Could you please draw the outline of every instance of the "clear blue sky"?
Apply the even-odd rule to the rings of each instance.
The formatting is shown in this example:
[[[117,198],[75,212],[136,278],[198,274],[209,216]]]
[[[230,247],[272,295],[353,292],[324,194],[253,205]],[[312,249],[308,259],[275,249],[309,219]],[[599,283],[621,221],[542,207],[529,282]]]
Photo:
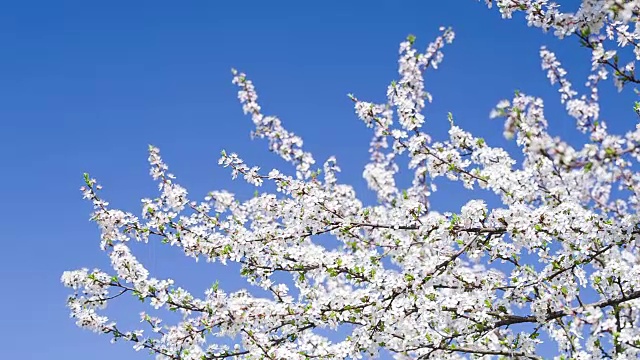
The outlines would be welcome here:
[[[340,180],[353,183],[361,194],[368,192],[360,174],[368,158],[370,131],[355,117],[347,92],[371,101],[383,101],[387,84],[396,77],[398,44],[410,33],[417,35],[419,48],[424,48],[442,25],[453,26],[458,38],[445,51],[445,59],[440,69],[427,75],[427,88],[434,96],[434,103],[428,106],[426,127],[439,137],[447,130],[446,113],[451,110],[458,124],[485,137],[490,143],[514,147],[502,139],[502,122],[488,120],[489,110],[501,99],[511,97],[515,89],[545,97],[555,133],[580,138],[573,129],[573,121],[562,112],[556,89],[550,86],[539,66],[538,48],[546,43],[572,71],[574,83],[583,84],[591,56],[573,40],[559,42],[527,26],[520,16],[517,21],[501,21],[499,13],[473,0],[380,2],[372,1],[274,2],[252,1],[23,1],[0,3],[0,205],[0,279],[2,283],[0,302],[0,357],[8,359],[149,359],[145,353],[134,353],[128,345],[110,345],[108,339],[76,328],[64,305],[68,291],[58,282],[62,271],[83,267],[108,267],[108,257],[98,249],[98,229],[88,221],[91,205],[81,199],[82,172],[88,171],[105,186],[104,196],[116,207],[139,213],[139,198],[155,196],[155,186],[148,175],[146,150],[149,143],[159,146],[166,161],[195,200],[211,189],[230,188],[241,195],[254,192],[240,181],[231,183],[229,172],[216,166],[220,150],[237,151],[247,162],[268,168],[284,164],[266,151],[266,143],[249,139],[252,122],[242,114],[231,79],[231,66],[247,73],[257,86],[265,113],[279,115],[287,128],[301,135],[319,163],[334,153],[343,169]],[[138,253],[156,275],[173,277],[197,294],[216,279],[232,290],[246,286],[215,267],[184,261],[178,252],[151,245]],[[455,210],[474,193],[460,192],[458,186],[446,186],[432,198],[436,210]],[[618,102],[605,95],[605,119],[621,115],[632,120],[631,102]],[[138,314],[128,303],[112,309],[117,314]],[[578,0],[559,2],[574,10]]]

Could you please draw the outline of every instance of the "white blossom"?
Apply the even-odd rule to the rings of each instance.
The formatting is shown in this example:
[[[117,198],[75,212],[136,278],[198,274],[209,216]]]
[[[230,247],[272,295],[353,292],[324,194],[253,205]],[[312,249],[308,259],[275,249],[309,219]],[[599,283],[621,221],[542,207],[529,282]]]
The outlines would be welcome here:
[[[429,121],[447,121],[425,116],[432,95],[425,89],[424,73],[440,67],[444,46],[454,40],[454,31],[445,27],[424,52],[416,50],[416,37],[410,36],[399,45],[398,78],[387,87],[386,103],[376,104],[351,96],[356,114],[373,133],[363,177],[379,203],[366,206],[352,186],[341,182],[337,157],[330,157],[317,169],[312,155],[302,149],[303,139],[284,128],[279,118],[262,114],[254,84],[243,73],[233,70],[233,83],[239,87],[238,98],[255,125],[254,137],[267,138],[269,149],[294,166],[295,177],[280,169],[267,170],[244,162],[238,153],[222,152],[218,164],[229,169],[232,177],[257,188],[253,197],[243,201],[227,190],[211,190],[201,202],[191,201],[154,146],[149,147],[150,176],[158,185],[158,197],[142,199],[142,217],[112,207],[100,197],[101,186],[86,173],[81,195],[93,204],[92,217],[100,229],[100,246],[109,256],[111,271],[81,269],[62,273],[61,282],[73,292],[66,303],[77,326],[131,343],[135,351],[148,350],[160,359],[361,359],[390,353],[397,359],[540,358],[554,350],[556,359],[637,359],[640,355],[640,172],[640,124],[623,134],[613,134],[600,116],[600,83],[610,76],[619,90],[640,82],[635,75],[635,61],[640,58],[640,1],[586,0],[572,13],[547,0],[484,0],[488,7],[496,6],[504,18],[516,18],[521,11],[527,24],[586,47],[590,69],[583,94],[551,49],[540,48],[541,65],[578,131],[586,133],[584,144],[574,144],[552,135],[542,99],[520,92],[496,104],[489,117],[504,119],[504,133],[522,152],[514,155],[465,130],[465,123],[482,119],[458,119],[449,113],[450,132],[441,140],[429,133]],[[139,244],[151,241],[175,247],[192,259],[238,267],[249,288],[227,293],[217,282],[204,291],[191,293],[168,278],[156,278],[134,254]],[[474,195],[458,211],[438,212],[429,196],[438,189],[436,182],[457,181]],[[127,329],[107,316],[104,308],[126,296],[133,296],[145,306],[137,328]],[[402,170],[413,175],[410,187],[400,188]],[[337,340],[324,335],[329,330],[349,335]],[[634,115],[640,114],[640,105],[634,104]],[[490,207],[490,195],[500,204]]]

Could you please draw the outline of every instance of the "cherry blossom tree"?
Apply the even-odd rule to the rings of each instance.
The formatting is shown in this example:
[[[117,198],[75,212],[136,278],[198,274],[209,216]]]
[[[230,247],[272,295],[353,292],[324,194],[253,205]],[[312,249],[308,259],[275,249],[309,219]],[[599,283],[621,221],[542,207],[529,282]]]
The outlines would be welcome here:
[[[549,134],[542,100],[518,91],[512,99],[500,101],[490,115],[504,120],[504,135],[520,147],[523,159],[520,164],[504,149],[495,147],[456,125],[451,114],[448,138],[436,142],[423,128],[423,110],[432,97],[425,89],[423,72],[435,70],[443,59],[442,49],[454,40],[454,32],[447,28],[421,52],[413,35],[399,45],[399,78],[388,86],[386,104],[369,103],[350,94],[357,115],[373,132],[370,161],[362,174],[379,203],[365,207],[351,186],[340,182],[338,161],[332,157],[318,167],[313,155],[304,150],[302,139],[283,127],[280,119],[262,113],[254,85],[243,73],[232,70],[242,108],[256,126],[252,136],[268,140],[269,150],[295,166],[295,176],[276,169],[268,171],[244,162],[238,154],[223,152],[218,163],[257,188],[268,182],[277,190],[240,202],[228,191],[212,191],[201,201],[194,201],[169,171],[156,147],[149,146],[150,173],[160,189],[157,199],[142,199],[142,216],[111,208],[100,196],[98,182],[86,174],[83,195],[93,203],[92,219],[101,229],[101,248],[110,256],[112,271],[82,269],[63,273],[61,282],[74,290],[67,304],[78,326],[132,343],[136,350],[146,349],[161,359],[336,359],[391,356],[397,359],[517,358],[541,359],[541,348],[553,349],[559,359],[640,359],[640,172],[635,170],[640,157],[640,123],[623,135],[610,134],[599,114],[599,84],[611,77],[620,92],[640,82],[635,75],[635,62],[640,59],[640,0],[584,0],[578,12],[568,14],[547,0],[484,0],[488,7],[497,7],[504,18],[523,12],[528,24],[569,41],[579,41],[591,54],[591,69],[583,95],[569,81],[565,70],[550,48],[540,48],[542,68],[559,91],[561,103],[588,140],[578,148]],[[191,294],[170,279],[154,278],[132,253],[130,243],[151,241],[178,247],[189,257],[223,264],[238,263],[249,285],[263,288],[270,296],[259,297],[247,290],[227,292],[215,285],[201,294]],[[502,203],[493,209],[480,199],[470,200],[457,213],[441,213],[428,201],[436,179],[443,177],[481,193],[495,193]],[[125,294],[135,294],[150,310],[140,314],[141,328],[124,328],[104,315],[103,308]],[[399,157],[406,156],[413,181],[407,190],[396,187]],[[322,329],[334,329],[347,324],[349,335],[336,341],[320,334]],[[322,234],[335,237],[343,246],[331,250],[316,239]],[[160,317],[164,308],[183,314],[175,323]],[[628,108],[632,116],[640,115],[640,102]],[[287,283],[275,278],[283,273],[291,276]]]

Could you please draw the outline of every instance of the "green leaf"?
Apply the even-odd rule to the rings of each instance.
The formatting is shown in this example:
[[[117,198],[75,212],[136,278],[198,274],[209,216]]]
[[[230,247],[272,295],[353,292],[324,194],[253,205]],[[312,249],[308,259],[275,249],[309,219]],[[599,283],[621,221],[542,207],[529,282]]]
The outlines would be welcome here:
[[[605,154],[608,156],[614,156],[616,153],[616,151],[612,148],[607,147],[605,150]]]
[[[224,246],[222,254],[226,255],[230,254],[233,250],[232,246],[229,244],[228,244]]]
[[[584,171],[587,172],[589,172],[593,167],[593,163],[591,162],[587,162],[584,167]]]

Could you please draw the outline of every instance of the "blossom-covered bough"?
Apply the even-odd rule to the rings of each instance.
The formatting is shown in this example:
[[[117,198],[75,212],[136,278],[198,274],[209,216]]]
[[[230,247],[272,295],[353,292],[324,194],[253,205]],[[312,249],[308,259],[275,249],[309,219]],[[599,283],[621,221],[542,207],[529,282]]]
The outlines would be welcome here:
[[[547,47],[540,50],[542,65],[552,83],[559,85],[560,99],[588,140],[580,149],[548,134],[542,100],[522,93],[499,103],[491,115],[505,118],[505,136],[515,139],[525,159],[519,165],[506,151],[476,137],[451,122],[448,140],[436,142],[423,130],[425,101],[431,100],[424,87],[423,71],[437,68],[443,57],[441,49],[455,38],[451,29],[444,29],[424,53],[416,51],[413,36],[400,45],[399,79],[387,88],[387,104],[372,104],[351,96],[357,114],[374,133],[364,177],[379,199],[376,206],[364,206],[351,186],[338,182],[338,163],[331,157],[319,168],[299,137],[284,129],[279,118],[262,115],[253,83],[237,70],[233,73],[243,107],[255,124],[254,136],[268,139],[269,149],[295,166],[295,176],[246,164],[238,155],[223,152],[219,163],[257,187],[269,182],[278,190],[241,202],[227,191],[212,191],[201,203],[188,199],[186,190],[176,183],[155,147],[150,147],[151,176],[159,183],[160,197],[143,200],[142,218],[110,207],[99,195],[100,186],[87,175],[83,192],[96,208],[92,218],[101,227],[101,248],[110,255],[113,272],[83,269],[63,273],[62,282],[76,291],[67,304],[79,326],[132,342],[136,349],[146,349],[164,359],[338,359],[393,355],[397,359],[511,358],[538,359],[553,353],[560,359],[635,359],[640,357],[640,255],[639,246],[640,174],[635,169],[640,158],[640,124],[623,136],[611,134],[599,116],[598,84],[611,76],[620,89],[640,82],[633,69],[640,56],[640,0],[584,0],[577,13],[563,13],[555,4],[542,0],[485,0],[489,6],[497,6],[505,19],[523,11],[529,24],[582,43],[592,53],[592,70],[587,80],[587,94],[579,95],[556,57]],[[169,279],[154,279],[130,251],[129,241],[157,241],[181,248],[187,256],[212,262],[242,264],[241,274],[251,284],[267,290],[272,296],[261,298],[248,291],[227,292],[215,285],[202,294],[191,294]],[[480,200],[471,200],[456,213],[438,213],[427,200],[438,177],[461,182],[466,188],[480,188],[498,195],[503,205],[492,209]],[[101,313],[106,304],[130,292],[150,306],[139,329],[124,329]],[[397,156],[408,156],[413,182],[406,191],[396,188]],[[162,321],[159,308],[180,311],[183,319],[173,323]],[[324,329],[338,329],[349,334],[335,340],[322,335]],[[328,234],[344,245],[336,249],[324,245]],[[292,275],[289,282],[278,281],[283,273]]]

